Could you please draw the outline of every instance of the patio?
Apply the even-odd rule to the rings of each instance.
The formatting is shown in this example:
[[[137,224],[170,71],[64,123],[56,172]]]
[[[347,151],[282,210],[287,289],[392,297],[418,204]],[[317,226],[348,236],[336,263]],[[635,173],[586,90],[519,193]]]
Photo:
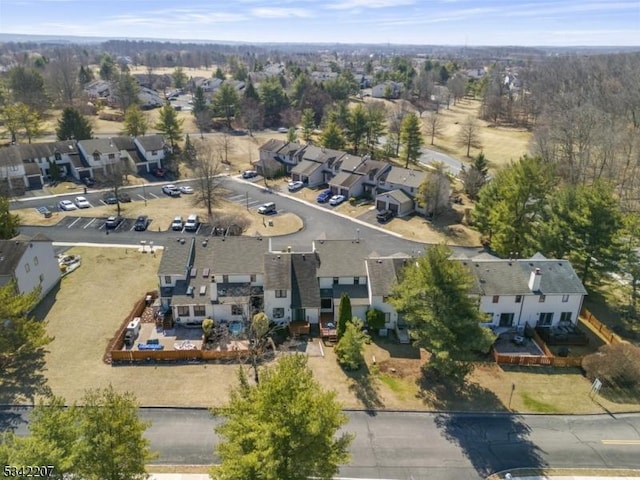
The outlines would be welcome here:
[[[533,338],[529,338],[515,330],[513,330],[499,335],[493,346],[494,350],[500,355],[527,356],[545,356],[543,351]]]

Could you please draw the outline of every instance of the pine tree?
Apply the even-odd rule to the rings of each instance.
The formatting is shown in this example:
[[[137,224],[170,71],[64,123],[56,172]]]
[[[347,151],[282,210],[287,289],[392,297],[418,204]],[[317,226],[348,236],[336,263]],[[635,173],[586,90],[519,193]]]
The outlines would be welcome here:
[[[345,146],[346,142],[342,130],[333,119],[330,118],[324,128],[320,137],[319,141],[322,146],[329,149],[339,150],[343,150]]]
[[[350,299],[347,293],[342,293],[340,300],[338,314],[337,337],[338,341],[341,339],[345,332],[347,327],[347,323],[352,319],[352,312]]]
[[[309,143],[312,137],[313,131],[315,128],[315,123],[314,114],[313,110],[309,108],[305,108],[302,113],[301,123],[302,129],[302,137],[305,142]]]
[[[56,133],[59,140],[69,140],[73,139],[78,140],[82,140],[91,139],[93,134],[91,125],[87,119],[77,110],[71,107],[67,107],[62,111],[62,116],[58,121],[58,126],[56,130]]]
[[[137,104],[132,105],[126,110],[124,120],[125,134],[135,137],[146,134],[148,127],[148,121],[145,115],[141,110]]]
[[[369,336],[363,331],[363,323],[359,318],[354,317],[347,322],[346,329],[344,333],[334,349],[339,362],[346,370],[358,370],[364,363],[364,359],[363,350],[365,342],[369,341]]]
[[[182,125],[184,121],[183,119],[178,119],[177,113],[169,103],[167,103],[160,109],[160,117],[158,122],[155,126],[156,129],[161,132],[170,143],[172,148],[175,148],[175,144],[182,139]]]
[[[400,135],[401,156],[405,161],[405,168],[408,168],[409,164],[417,162],[417,161],[421,154],[421,148],[423,144],[423,139],[420,127],[420,122],[418,117],[415,113],[411,112],[403,118]]]

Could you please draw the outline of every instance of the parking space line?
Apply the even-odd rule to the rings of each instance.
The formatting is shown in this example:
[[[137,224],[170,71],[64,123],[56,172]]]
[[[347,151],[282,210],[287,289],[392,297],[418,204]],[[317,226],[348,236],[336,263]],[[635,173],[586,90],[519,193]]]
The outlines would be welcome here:
[[[91,219],[83,228],[84,229],[85,229],[91,225],[96,219],[95,217]]]
[[[160,197],[151,192],[148,192],[148,195],[156,199],[160,198]]]
[[[82,217],[77,217],[72,223],[67,226],[68,229],[72,228],[79,220],[81,220]]]

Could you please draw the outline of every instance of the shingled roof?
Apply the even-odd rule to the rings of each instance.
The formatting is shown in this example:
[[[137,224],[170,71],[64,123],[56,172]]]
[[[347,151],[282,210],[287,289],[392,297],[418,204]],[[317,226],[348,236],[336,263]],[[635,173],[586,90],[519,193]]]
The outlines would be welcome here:
[[[314,242],[314,249],[317,253],[320,259],[317,271],[317,277],[331,277],[366,276],[366,269],[364,259],[369,255],[370,250],[367,244],[362,240],[353,239],[355,240],[319,240]]]

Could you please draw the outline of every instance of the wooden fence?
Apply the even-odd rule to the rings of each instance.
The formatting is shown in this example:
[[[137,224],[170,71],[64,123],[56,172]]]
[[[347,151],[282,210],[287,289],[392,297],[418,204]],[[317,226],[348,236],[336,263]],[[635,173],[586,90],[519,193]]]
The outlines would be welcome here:
[[[585,325],[588,328],[600,337],[606,344],[611,344],[623,342],[623,340],[609,328],[598,320],[590,311],[585,308],[583,308],[581,312],[579,320],[581,320]]]
[[[582,362],[583,356],[569,357],[546,356],[526,355],[506,355],[498,354],[493,348],[492,350],[493,357],[497,364],[504,364],[524,366],[538,365],[562,367],[580,367]]]
[[[249,350],[226,351],[210,350],[154,350],[150,351],[132,350],[115,350],[111,352],[112,362],[127,362],[136,363],[148,361],[198,361],[221,360],[241,360],[247,358],[250,354]]]

